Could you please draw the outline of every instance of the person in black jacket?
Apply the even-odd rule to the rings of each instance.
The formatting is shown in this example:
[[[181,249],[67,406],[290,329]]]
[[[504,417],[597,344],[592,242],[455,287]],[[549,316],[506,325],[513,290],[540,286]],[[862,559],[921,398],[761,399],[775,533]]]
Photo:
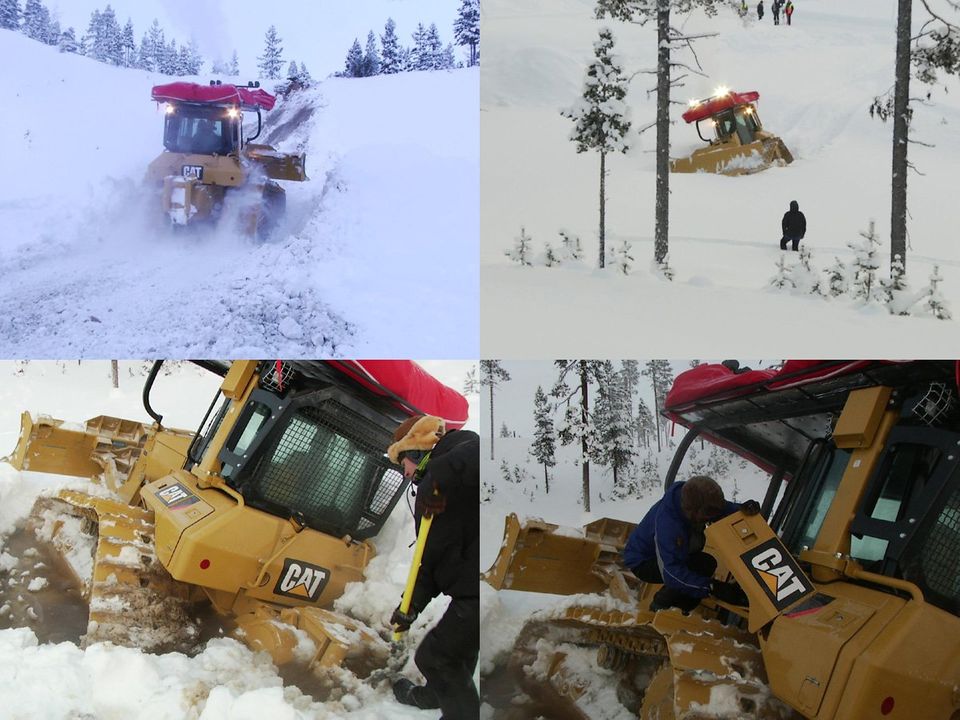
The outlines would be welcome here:
[[[764,13],[764,11],[763,0],[760,0],[757,6],[758,20],[762,21]]]
[[[786,250],[787,243],[792,242],[792,251],[797,251],[800,240],[804,238],[806,230],[806,222],[804,214],[799,211],[798,201],[793,200],[790,204],[790,210],[784,214],[782,221],[782,238],[780,242],[780,246],[781,250]]]
[[[781,0],[774,0],[772,6],[772,10],[774,25],[779,25],[781,4]]]
[[[480,704],[473,677],[479,654],[479,436],[471,431],[445,431],[444,420],[431,416],[414,416],[403,423],[394,434],[394,442],[388,449],[389,458],[403,467],[404,474],[416,487],[415,519],[417,530],[424,515],[433,516],[413,594],[409,613],[394,611],[391,621],[401,631],[406,631],[431,600],[439,594],[447,594],[452,599],[442,618],[427,634],[415,652],[415,663],[428,682],[420,687],[404,677],[393,685],[395,697],[402,703],[430,709],[441,708],[444,720],[472,720],[478,717]]]

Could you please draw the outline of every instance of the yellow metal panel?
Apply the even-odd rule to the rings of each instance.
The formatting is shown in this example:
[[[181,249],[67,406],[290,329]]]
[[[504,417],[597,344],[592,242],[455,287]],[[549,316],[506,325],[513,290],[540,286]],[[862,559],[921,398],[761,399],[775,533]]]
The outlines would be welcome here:
[[[872,442],[892,393],[892,388],[881,386],[852,390],[846,401],[833,433],[833,442],[839,448],[860,448],[869,446]]]
[[[257,361],[247,360],[237,360],[232,363],[221,385],[221,390],[226,398],[233,400],[238,400],[247,390],[256,369]]]

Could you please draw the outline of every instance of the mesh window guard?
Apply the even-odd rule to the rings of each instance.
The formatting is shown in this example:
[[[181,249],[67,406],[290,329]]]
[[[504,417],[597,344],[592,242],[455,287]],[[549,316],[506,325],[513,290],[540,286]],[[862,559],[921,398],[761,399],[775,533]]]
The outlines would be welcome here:
[[[916,549],[904,564],[903,578],[915,583],[922,588],[928,601],[954,614],[960,613],[960,484],[949,495],[943,508],[928,526],[914,545]]]
[[[260,387],[269,391],[277,393],[281,393],[287,390],[293,380],[296,373],[294,369],[288,364],[281,361],[266,361],[260,377]]]

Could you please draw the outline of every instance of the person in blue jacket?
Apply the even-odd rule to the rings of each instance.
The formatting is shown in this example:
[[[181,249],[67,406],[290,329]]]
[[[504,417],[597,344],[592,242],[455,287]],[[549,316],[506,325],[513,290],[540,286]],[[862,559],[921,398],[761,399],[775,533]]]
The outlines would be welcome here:
[[[760,513],[760,505],[753,499],[740,505],[726,500],[719,485],[709,476],[694,476],[683,482],[675,482],[667,490],[663,498],[653,505],[629,537],[623,552],[624,565],[644,582],[664,584],[654,596],[650,610],[678,607],[686,613],[692,610],[709,594],[732,604],[746,605],[746,598],[737,584],[712,580],[718,562],[703,550],[705,542],[704,525],[740,510],[749,515]]]

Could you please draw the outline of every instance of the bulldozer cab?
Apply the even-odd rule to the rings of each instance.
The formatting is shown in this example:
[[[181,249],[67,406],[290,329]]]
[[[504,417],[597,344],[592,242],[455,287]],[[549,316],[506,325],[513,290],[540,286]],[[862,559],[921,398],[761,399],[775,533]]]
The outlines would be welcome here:
[[[715,134],[715,138],[709,141],[713,144],[728,142],[735,136],[741,145],[747,145],[755,141],[757,131],[762,129],[755,111],[751,105],[745,105],[720,112],[712,120]],[[698,121],[697,127],[700,134]],[[705,139],[701,133],[701,139]]]
[[[182,103],[174,104],[167,104],[164,131],[164,147],[169,151],[177,153],[207,155],[227,155],[238,151],[241,144],[241,113],[237,107],[204,104]]]

